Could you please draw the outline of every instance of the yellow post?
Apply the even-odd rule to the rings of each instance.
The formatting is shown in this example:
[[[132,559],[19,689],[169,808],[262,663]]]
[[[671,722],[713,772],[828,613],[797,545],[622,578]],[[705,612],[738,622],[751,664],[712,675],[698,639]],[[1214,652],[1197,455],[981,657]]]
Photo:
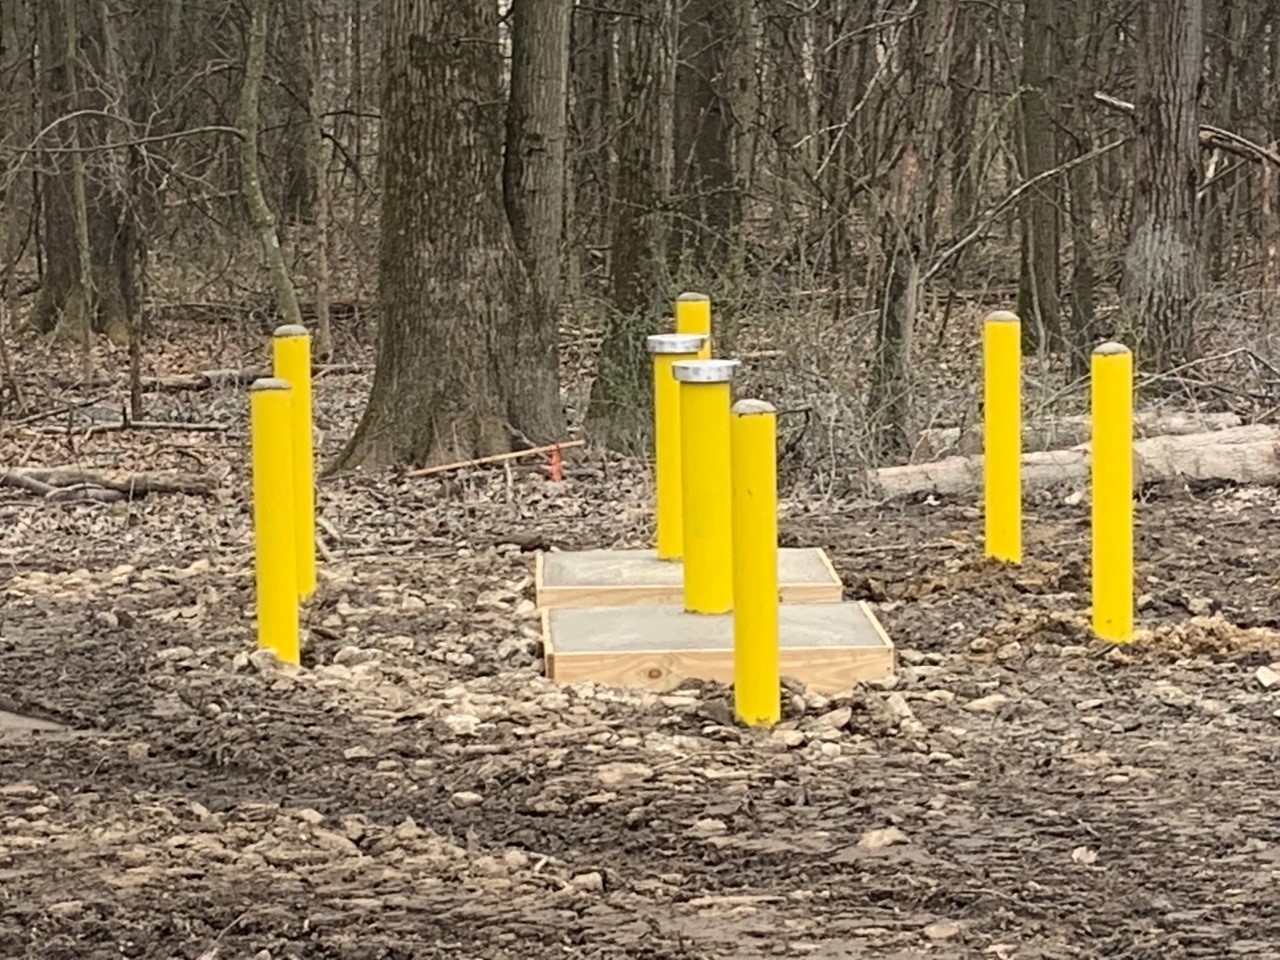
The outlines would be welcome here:
[[[699,359],[708,359],[712,358],[711,300],[706,294],[686,291],[679,296],[675,305],[676,333],[703,336],[705,341],[699,353]]]
[[[700,614],[725,614],[733,608],[730,421],[731,385],[738,360],[700,360],[675,363],[672,370],[679,385],[681,424],[682,495],[685,610]]]
[[[1130,350],[1119,343],[1107,342],[1093,351],[1091,378],[1093,483],[1092,531],[1093,627],[1099,639],[1126,643],[1133,639],[1134,611],[1132,410],[1133,406],[1133,358]]]
[[[673,369],[674,363],[696,359],[706,339],[703,335],[666,334],[647,337],[647,347],[653,358],[655,458],[655,516],[657,557],[662,560],[679,560],[682,555],[682,499],[680,409],[679,385],[675,379]]]
[[[984,325],[984,426],[985,556],[1012,563],[1020,563],[1022,558],[1021,527],[1021,480],[1020,473],[1021,439],[1020,381],[1021,375],[1021,334],[1019,318],[1012,312],[996,312],[987,316]]]
[[[293,469],[296,549],[297,585],[300,597],[306,600],[316,589],[315,527],[315,491],[312,422],[311,345],[309,332],[302,326],[290,325],[278,328],[274,334],[274,376],[292,385],[292,424],[291,431],[294,465]]]
[[[732,496],[734,656],[735,716],[751,726],[771,726],[780,720],[780,677],[779,662],[776,458],[776,412],[774,406],[759,400],[742,400],[733,406],[731,432],[732,460]]]
[[[260,379],[253,384],[250,391],[252,447],[253,507],[256,548],[257,601],[259,646],[273,650],[282,662],[299,664],[299,631],[294,499],[292,437],[292,387],[283,379]]]

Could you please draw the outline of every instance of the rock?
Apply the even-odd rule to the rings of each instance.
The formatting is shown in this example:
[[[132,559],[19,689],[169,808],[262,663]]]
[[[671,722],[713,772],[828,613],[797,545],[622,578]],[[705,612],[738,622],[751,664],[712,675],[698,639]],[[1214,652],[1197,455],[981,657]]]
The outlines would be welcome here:
[[[603,891],[604,887],[604,879],[602,874],[596,871],[575,875],[570,881],[572,886],[578,890],[589,893],[598,893]]]
[[[360,648],[353,645],[347,645],[339,649],[332,658],[332,663],[337,665],[350,667],[376,659],[377,655],[376,651]]]
[[[471,736],[475,734],[481,723],[480,717],[471,714],[449,714],[442,719],[445,724],[456,736]]]
[[[507,867],[513,870],[521,870],[527,868],[529,864],[529,857],[524,851],[513,849],[505,852],[503,856],[503,860]]]
[[[45,909],[49,914],[56,917],[64,919],[76,917],[84,911],[84,900],[67,900],[51,904]]]
[[[910,665],[918,665],[925,662],[926,658],[925,654],[919,651],[913,650],[902,649],[898,651],[898,656],[901,662]]]
[[[926,938],[933,941],[939,941],[951,939],[962,934],[965,928],[963,923],[959,921],[940,921],[927,925],[923,931]]]
[[[373,753],[368,747],[362,746],[355,746],[344,750],[343,754],[346,759],[351,760],[365,759],[373,757]]]
[[[1255,677],[1260,684],[1266,689],[1270,689],[1280,683],[1280,670],[1277,670],[1277,663],[1270,666],[1262,666],[1257,669]]]
[[[779,729],[771,732],[771,740],[788,748],[794,748],[802,746],[806,743],[807,737],[805,733],[799,730],[791,729]]]
[[[1098,856],[1097,852],[1085,846],[1081,846],[1074,849],[1071,854],[1071,861],[1084,865],[1091,865],[1097,862]]]
[[[296,816],[302,821],[312,826],[318,826],[323,823],[325,818],[323,814],[311,808],[303,808],[296,811]]]
[[[465,808],[476,807],[483,803],[483,798],[480,794],[470,791],[460,791],[452,794],[450,799],[454,806]]]
[[[263,648],[259,648],[248,655],[248,663],[260,673],[265,674],[271,673],[280,669],[281,664],[274,650]]]
[[[870,851],[880,850],[896,844],[909,842],[906,834],[896,826],[868,831],[861,836],[857,843],[859,849]]]
[[[597,778],[602,786],[611,787],[630,786],[645,782],[654,777],[654,770],[648,766],[638,763],[616,762],[603,765],[596,770]]]
[[[1102,698],[1089,698],[1091,699],[1081,700],[1075,704],[1076,709],[1083,712],[1094,709],[1105,704],[1107,701]]]
[[[410,613],[423,613],[427,611],[428,606],[425,600],[417,596],[409,595],[404,598],[401,605],[402,612]]]
[[[896,692],[889,695],[886,699],[886,705],[891,716],[898,722],[916,719],[912,709],[902,694]]]
[[[984,637],[979,637],[969,643],[969,651],[975,654],[984,655],[992,653],[997,649],[998,645],[996,641],[990,638]]]
[[[723,834],[728,832],[728,828],[724,821],[714,818],[703,818],[696,821],[691,827],[691,831],[702,836],[710,836]]]
[[[419,839],[425,836],[425,832],[416,823],[412,817],[408,817],[394,828],[393,833],[395,837],[401,840],[410,840]]]
[[[1192,616],[1207,616],[1212,613],[1216,605],[1210,598],[1202,597],[1188,597],[1185,602],[1185,607]]]
[[[853,711],[851,707],[846,706],[829,711],[818,718],[816,722],[820,728],[838,730],[846,728],[852,719]]]
[[[129,759],[135,761],[141,761],[148,757],[150,748],[148,743],[144,742],[136,742],[129,745],[126,752]]]
[[[1022,658],[1024,652],[1022,644],[1017,641],[1012,641],[999,647],[996,652],[996,656],[997,660],[1004,662]]]
[[[975,713],[994,714],[1009,702],[1009,697],[1003,694],[995,693],[987,696],[972,700],[965,704],[965,709],[970,712]]]

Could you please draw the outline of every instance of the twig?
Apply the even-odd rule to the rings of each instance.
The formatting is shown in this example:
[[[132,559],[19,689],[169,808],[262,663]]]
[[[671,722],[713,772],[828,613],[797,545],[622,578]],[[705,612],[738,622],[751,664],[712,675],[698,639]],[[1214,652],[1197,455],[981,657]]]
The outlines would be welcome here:
[[[87,400],[67,404],[57,408],[28,416],[11,422],[10,427],[23,426],[66,413],[107,400],[108,394],[103,394]]]
[[[173,431],[182,432],[224,432],[231,429],[231,425],[216,423],[190,423],[163,421],[139,421],[93,425],[82,430],[71,427],[41,427],[39,432],[50,434],[74,434],[80,437],[89,437],[97,434],[119,432],[131,430]]]
[[[549,453],[557,449],[563,450],[583,446],[585,440],[575,440],[546,445],[512,452],[445,464],[416,470],[405,474],[405,478],[417,478],[435,475],[456,470],[491,464],[502,463],[515,459]]]
[[[1199,124],[1199,138],[1201,145],[1216,148],[1253,162],[1266,161],[1280,167],[1280,155],[1269,149],[1229,130],[1209,124]],[[1094,99],[1104,105],[1132,117],[1137,113],[1134,104],[1099,91],[1094,93]]]

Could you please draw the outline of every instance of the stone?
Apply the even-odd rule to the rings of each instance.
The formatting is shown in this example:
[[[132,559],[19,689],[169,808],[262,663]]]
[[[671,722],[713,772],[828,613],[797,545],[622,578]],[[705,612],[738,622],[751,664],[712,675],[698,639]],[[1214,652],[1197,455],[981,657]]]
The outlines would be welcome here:
[[[655,775],[653,769],[646,765],[638,763],[620,762],[603,764],[596,772],[597,778],[602,785],[608,787],[631,786],[648,781]]]
[[[349,667],[372,661],[377,658],[377,652],[372,650],[360,648],[353,645],[347,645],[339,649],[332,658],[332,664]]]
[[[570,882],[573,887],[583,892],[592,893],[598,893],[603,891],[604,887],[604,879],[602,874],[596,871],[575,875]]]
[[[365,759],[373,757],[373,753],[368,747],[362,746],[355,746],[344,750],[343,756],[349,760]]]
[[[908,842],[906,834],[896,826],[868,831],[861,836],[857,843],[857,848],[869,851],[877,851],[893,845]]]
[[[993,714],[997,712],[1009,702],[1009,697],[999,693],[995,693],[969,701],[965,706],[966,710],[973,713]]]
[[[916,715],[902,694],[896,692],[889,695],[885,702],[891,716],[900,723],[907,720],[914,720]]]
[[[476,807],[483,803],[483,798],[480,794],[470,791],[460,791],[452,794],[450,799],[454,806],[465,808]]]
[[[728,828],[724,821],[714,818],[703,818],[696,821],[691,828],[692,832],[704,836],[710,836],[723,834],[728,832]]]
[[[779,729],[771,732],[771,740],[788,748],[794,748],[802,746],[807,742],[807,736],[803,731],[792,729]]]
[[[1017,640],[1004,644],[996,650],[996,657],[998,661],[1006,662],[1021,658],[1024,652],[1023,645]]]
[[[959,921],[940,921],[927,925],[923,931],[926,938],[933,941],[940,941],[954,938],[962,934],[965,928],[963,923]]]
[[[1270,689],[1280,683],[1280,670],[1276,670],[1278,665],[1274,664],[1270,666],[1260,666],[1255,673],[1255,677],[1260,684],[1266,689]]]
[[[846,728],[852,719],[853,711],[851,707],[846,706],[832,710],[824,714],[817,719],[817,725],[823,728],[835,730],[840,730]]]
[[[997,649],[998,645],[996,641],[990,638],[984,637],[979,637],[969,643],[969,651],[975,654],[984,655],[992,653]]]
[[[263,648],[259,648],[248,655],[248,663],[260,673],[267,674],[279,670],[281,664],[274,650]]]

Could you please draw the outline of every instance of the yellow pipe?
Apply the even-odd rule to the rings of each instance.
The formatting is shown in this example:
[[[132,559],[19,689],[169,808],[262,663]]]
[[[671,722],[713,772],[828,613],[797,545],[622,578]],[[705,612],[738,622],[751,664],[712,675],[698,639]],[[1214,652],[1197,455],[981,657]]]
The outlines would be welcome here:
[[[679,385],[673,376],[674,363],[696,359],[707,338],[700,335],[667,334],[647,337],[647,347],[653,358],[655,437],[655,520],[657,557],[662,560],[679,560],[682,555],[682,498],[680,412]]]
[[[250,389],[252,450],[253,504],[256,552],[257,604],[259,647],[274,650],[281,662],[299,664],[299,632],[294,499],[292,441],[292,387],[283,379],[260,379]]]
[[[733,608],[730,417],[731,383],[738,360],[699,360],[676,363],[672,368],[680,390],[684,575],[684,599],[686,611],[699,614],[725,614]]]
[[[777,505],[776,480],[776,412],[773,406],[760,400],[745,400],[733,405],[731,427],[732,477],[734,664],[735,714],[740,721],[752,726],[771,726],[780,720],[780,671],[779,667]]]
[[[1133,358],[1131,350],[1117,343],[1104,343],[1094,350],[1092,358],[1091,394],[1093,439],[1092,448],[1092,560],[1094,633],[1102,640],[1127,643],[1133,639],[1134,619],[1133,468],[1132,454]]]
[[[707,295],[693,292],[686,292],[679,296],[675,304],[676,332],[680,334],[697,335],[704,337],[705,341],[699,353],[699,359],[707,360],[712,358],[712,338],[711,301]]]
[[[293,474],[295,489],[294,497],[297,573],[297,584],[300,598],[306,599],[314,593],[316,585],[315,529],[315,494],[312,419],[311,348],[310,334],[303,326],[292,325],[279,327],[274,333],[274,376],[291,384],[293,397],[291,430],[294,465]]]
[[[985,526],[986,556],[1012,563],[1020,563],[1022,558],[1021,527],[1021,480],[1020,476],[1021,434],[1020,387],[1021,367],[1021,334],[1019,318],[1013,313],[997,312],[989,315],[984,322],[984,424]]]

